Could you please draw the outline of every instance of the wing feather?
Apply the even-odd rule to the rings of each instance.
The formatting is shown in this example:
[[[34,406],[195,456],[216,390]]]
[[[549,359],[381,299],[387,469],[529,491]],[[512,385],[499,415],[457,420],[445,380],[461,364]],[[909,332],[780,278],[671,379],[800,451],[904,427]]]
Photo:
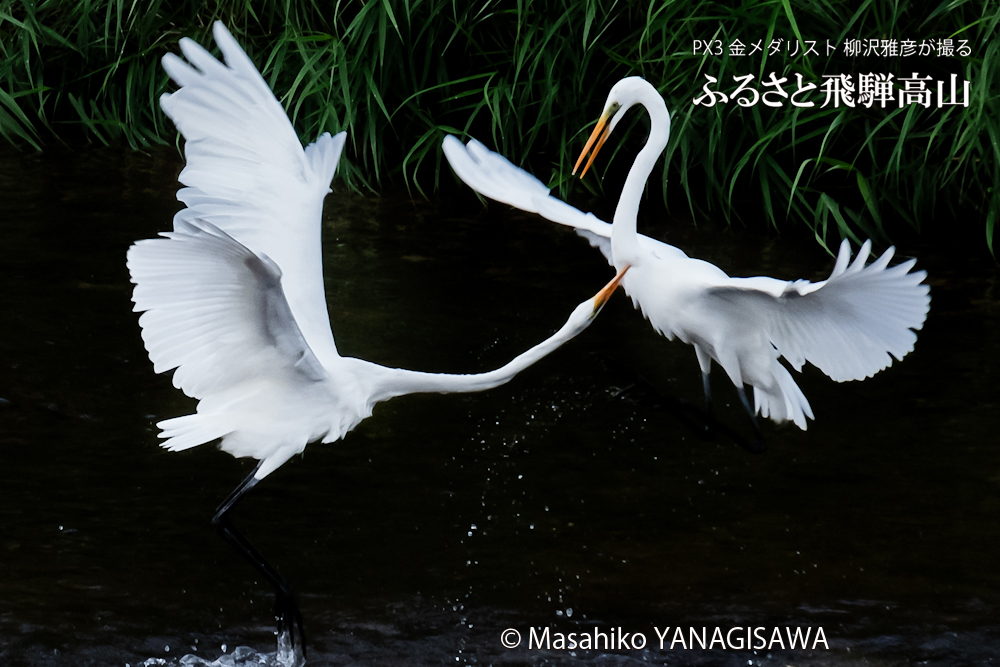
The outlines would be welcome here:
[[[916,338],[915,330],[921,329],[929,309],[929,287],[922,282],[927,274],[923,271],[912,271],[913,259],[887,269],[894,252],[892,247],[873,263],[865,266],[871,243],[865,243],[855,260],[849,264],[849,244],[844,240],[831,277],[822,283],[790,282],[778,296],[773,289],[753,289],[739,279],[730,279],[729,284],[708,289],[703,297],[707,306],[725,312],[732,321],[761,327],[777,350],[797,371],[806,360],[837,381],[857,380],[871,376],[912,351]]]
[[[538,179],[474,139],[463,145],[458,138],[450,135],[445,137],[442,148],[446,157],[458,177],[479,194],[527,212],[534,213],[553,222],[575,228],[578,234],[588,240],[592,246],[598,248],[613,266],[610,242],[612,225],[599,219],[591,213],[585,213],[551,195],[549,189]],[[639,241],[642,246],[663,259],[686,259],[687,255],[677,248],[640,234]]]
[[[537,178],[516,166],[499,154],[490,150],[473,138],[464,146],[457,137],[450,135],[445,137],[442,147],[446,157],[460,179],[481,195],[512,206],[524,211],[538,214],[550,221],[588,231],[610,239],[611,225],[600,220],[590,213],[584,213],[572,206],[550,195],[550,190]]]
[[[202,398],[263,377],[309,382],[321,381],[328,376],[298,328],[282,290],[280,269],[265,256],[257,255],[211,223],[181,221],[175,231],[162,234],[162,238],[139,241],[129,249],[127,263],[135,287],[133,297],[135,312],[143,312],[139,319],[143,340],[158,374],[177,368],[172,381],[189,396]]]
[[[346,136],[325,134],[304,150],[284,110],[250,60],[223,25],[217,22],[212,32],[225,60],[225,65],[191,39],[181,39],[180,48],[187,62],[172,53],[163,57],[163,68],[181,88],[160,98],[161,107],[185,138],[186,165],[179,178],[186,187],[178,191],[178,199],[188,206],[175,216],[175,229],[202,221],[218,228],[260,256],[266,256],[280,267],[286,301],[307,343],[324,363],[334,363],[338,355],[330,328],[322,275],[321,232],[322,202],[329,189]]]

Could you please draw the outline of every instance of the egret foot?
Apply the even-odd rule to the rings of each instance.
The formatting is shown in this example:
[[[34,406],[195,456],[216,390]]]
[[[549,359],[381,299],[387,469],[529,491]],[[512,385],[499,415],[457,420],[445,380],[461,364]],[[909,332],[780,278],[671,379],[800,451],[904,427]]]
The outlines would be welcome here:
[[[305,639],[301,615],[293,595],[285,596],[281,591],[276,592],[275,615],[277,626],[277,649],[276,662],[284,667],[301,667],[306,664],[305,651]]]
[[[256,469],[220,504],[212,521],[220,536],[232,545],[275,589],[275,616],[277,628],[276,632],[278,645],[276,660],[284,667],[300,667],[305,664],[305,637],[301,615],[293,591],[284,578],[263,556],[235,526],[229,517],[229,513],[242,498],[258,481],[255,477],[259,464]]]

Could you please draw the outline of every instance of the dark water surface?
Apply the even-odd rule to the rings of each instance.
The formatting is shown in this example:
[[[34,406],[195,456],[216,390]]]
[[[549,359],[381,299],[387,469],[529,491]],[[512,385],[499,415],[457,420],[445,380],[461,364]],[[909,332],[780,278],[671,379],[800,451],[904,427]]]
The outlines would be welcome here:
[[[312,665],[917,665],[983,665],[1000,663],[1000,409],[1000,301],[997,266],[927,245],[910,249],[930,273],[933,309],[913,355],[867,382],[835,384],[813,368],[796,377],[818,417],[806,431],[766,424],[767,453],[753,456],[724,437],[707,442],[697,438],[677,400],[700,406],[700,377],[692,348],[660,339],[619,293],[590,330],[507,385],[480,395],[403,397],[384,404],[341,443],[311,446],[251,492],[233,519],[299,591]],[[0,665],[174,665],[187,653],[213,661],[243,645],[273,653],[272,591],[208,525],[216,504],[253,468],[209,446],[174,454],[158,448],[155,421],[193,411],[194,403],[153,372],[140,340],[124,258],[129,243],[170,228],[180,161],[173,149],[142,153],[92,148],[35,155],[0,152]],[[443,202],[347,195],[339,183],[327,203],[324,231],[327,293],[340,352],[392,366],[451,372],[488,371],[546,337],[613,275],[599,254],[569,230],[463,196]],[[812,241],[660,222],[643,229],[737,274],[822,279],[833,263]],[[728,628],[822,627],[830,650],[684,648],[670,642],[676,628]],[[528,650],[530,627],[565,633],[644,633],[644,650]],[[720,419],[741,434],[749,429],[730,383],[718,371],[713,376]],[[521,647],[504,650],[500,634],[509,627],[523,633]],[[671,628],[663,651],[653,628]]]

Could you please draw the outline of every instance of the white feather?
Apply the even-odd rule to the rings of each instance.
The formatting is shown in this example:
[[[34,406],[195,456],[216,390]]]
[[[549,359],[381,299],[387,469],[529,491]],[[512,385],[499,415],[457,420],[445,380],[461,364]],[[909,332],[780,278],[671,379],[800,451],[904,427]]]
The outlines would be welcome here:
[[[179,178],[186,187],[178,192],[178,199],[188,206],[175,216],[175,228],[182,222],[199,220],[214,224],[253,251],[267,256],[284,269],[283,286],[292,312],[317,358],[331,364],[338,354],[329,325],[329,319],[322,278],[321,225],[322,201],[327,193],[347,135],[324,135],[304,150],[283,109],[253,64],[221,23],[216,23],[213,33],[227,63],[223,64],[192,40],[181,39],[181,47],[187,63],[171,53],[163,57],[163,66],[181,89],[161,97],[161,107],[185,137],[186,165]]]
[[[144,341],[157,373],[175,369],[174,384],[190,396],[202,399],[197,414],[161,421],[163,446],[172,450],[185,449],[221,437],[223,449],[239,456],[253,455],[276,467],[275,454],[302,451],[308,442],[326,436],[333,431],[342,436],[341,425],[332,418],[331,405],[349,402],[351,397],[338,395],[328,370],[318,361],[301,333],[284,296],[281,271],[268,257],[257,255],[210,222],[178,220],[175,231],[162,234],[163,238],[139,241],[128,252],[127,265],[136,286],[133,295]],[[356,404],[357,422],[370,411],[370,405]],[[341,363],[339,370],[349,378],[351,370]]]

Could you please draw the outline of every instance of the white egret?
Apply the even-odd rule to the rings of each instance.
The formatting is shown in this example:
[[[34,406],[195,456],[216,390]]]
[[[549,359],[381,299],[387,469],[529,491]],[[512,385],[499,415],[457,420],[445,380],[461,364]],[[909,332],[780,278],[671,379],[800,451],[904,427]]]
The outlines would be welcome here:
[[[457,175],[472,188],[486,196],[574,228],[603,251],[609,262],[618,269],[630,268],[621,285],[660,334],[693,345],[702,372],[706,406],[711,414],[709,375],[712,359],[722,366],[736,388],[752,422],[758,447],[761,439],[756,412],[777,422],[790,420],[804,430],[813,413],[807,399],[778,358],[782,355],[797,372],[807,360],[836,381],[863,380],[910,353],[928,312],[930,299],[924,271],[911,272],[913,259],[888,268],[895,249],[891,247],[876,261],[866,266],[871,244],[867,240],[852,263],[848,240],[843,240],[830,278],[820,282],[778,280],[770,277],[732,278],[711,263],[691,258],[679,249],[637,233],[636,222],[642,190],[669,137],[670,119],[663,99],[652,85],[637,76],[620,80],[610,92],[602,114],[575,167],[574,174],[593,144],[597,143],[583,173],[628,109],[639,104],[648,111],[651,123],[649,139],[632,164],[610,225],[553,197],[543,183],[472,139],[465,147],[456,137],[446,137],[443,150]],[[754,405],[751,409],[743,388],[746,383],[754,388]]]
[[[156,372],[175,370],[173,384],[199,402],[196,413],[159,422],[163,447],[175,452],[220,439],[220,448],[234,456],[259,459],[257,467],[219,507],[213,519],[222,534],[272,582],[278,594],[279,637],[301,658],[301,622],[287,583],[227,520],[227,513],[253,486],[312,442],[336,442],[370,414],[375,404],[399,395],[421,392],[475,392],[501,385],[587,328],[617,286],[620,274],[593,298],[578,305],[557,333],[494,371],[468,375],[425,373],[388,367],[338,354],[330,326],[322,277],[321,212],[346,136],[325,134],[303,150],[286,114],[246,54],[220,22],[213,33],[225,59],[225,65],[188,38],[179,43],[187,61],[168,53],[162,64],[180,89],[160,98],[162,108],[185,138],[186,164],[177,198],[188,206],[175,215],[173,231],[132,245],[127,258],[142,335]],[[296,621],[285,627],[289,615]]]

